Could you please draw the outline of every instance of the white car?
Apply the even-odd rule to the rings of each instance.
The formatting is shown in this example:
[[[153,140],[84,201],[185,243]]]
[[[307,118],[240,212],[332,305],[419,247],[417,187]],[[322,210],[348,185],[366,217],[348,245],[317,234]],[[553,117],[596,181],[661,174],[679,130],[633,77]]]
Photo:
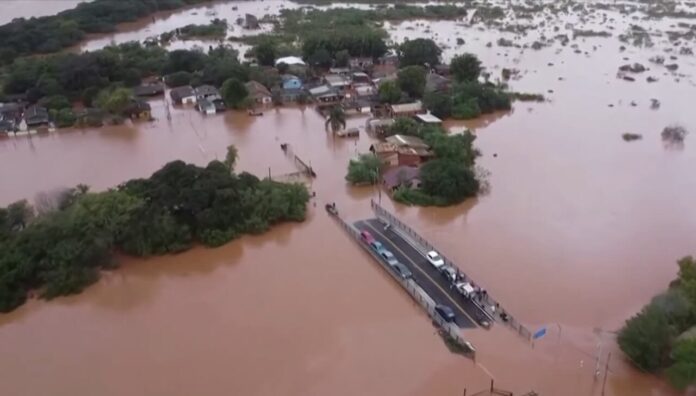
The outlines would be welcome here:
[[[437,269],[445,265],[443,258],[435,251],[431,251],[426,254],[427,261]]]
[[[460,282],[455,285],[455,286],[461,295],[462,295],[467,298],[471,298],[473,295],[475,291],[474,287],[468,282]]]

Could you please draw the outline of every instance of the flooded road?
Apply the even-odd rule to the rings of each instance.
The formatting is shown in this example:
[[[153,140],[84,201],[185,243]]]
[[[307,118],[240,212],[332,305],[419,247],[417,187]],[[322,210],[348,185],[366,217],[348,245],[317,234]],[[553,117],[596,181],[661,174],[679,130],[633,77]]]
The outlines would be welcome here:
[[[33,301],[0,319],[0,395],[76,394],[223,395],[328,395],[382,394],[397,395],[455,395],[484,389],[493,376],[498,387],[522,393],[533,389],[544,395],[600,395],[601,379],[594,380],[598,344],[602,342],[602,365],[609,350],[613,351],[606,395],[672,395],[663,384],[627,366],[613,344],[613,331],[676,276],[676,258],[692,253],[696,219],[691,197],[696,193],[696,145],[689,135],[683,147],[664,146],[659,135],[663,127],[676,123],[696,132],[692,106],[694,57],[679,57],[679,75],[654,65],[634,83],[615,77],[621,64],[646,61],[660,49],[619,51],[617,39],[578,38],[579,54],[569,47],[554,46],[536,51],[485,45],[498,35],[468,30],[449,22],[436,22],[428,27],[442,36],[460,34],[496,78],[503,66],[519,68],[523,77],[510,83],[515,90],[544,93],[551,101],[540,104],[516,103],[512,112],[463,123],[447,123],[453,132],[473,127],[483,156],[478,163],[490,172],[491,193],[449,209],[395,207],[385,196],[381,202],[429,239],[532,329],[547,325],[550,333],[532,349],[499,325],[489,332],[469,330],[465,335],[478,348],[477,364],[449,353],[420,309],[319,208],[334,200],[344,214],[353,220],[370,216],[369,199],[377,196],[372,188],[349,188],[343,179],[349,157],[368,149],[372,139],[340,140],[324,132],[324,120],[311,108],[282,108],[253,119],[239,112],[204,118],[192,109],[174,109],[169,123],[162,100],[151,102],[157,122],[0,140],[0,202],[4,204],[54,188],[85,183],[102,190],[130,178],[146,176],[174,158],[201,164],[223,156],[230,142],[239,148],[238,168],[262,175],[279,175],[296,170],[278,148],[288,142],[299,156],[310,162],[319,175],[310,188],[317,192],[317,207],[303,225],[284,225],[260,237],[247,237],[218,249],[195,249],[180,255],[144,260],[122,258],[122,267],[80,295],[47,302]],[[395,39],[429,33],[412,21],[390,31]],[[644,139],[627,144],[620,137],[623,132],[641,133]],[[660,110],[650,110],[650,98],[661,100]],[[365,118],[351,118],[348,126],[364,125]],[[646,75],[659,76],[660,82],[647,84]]]

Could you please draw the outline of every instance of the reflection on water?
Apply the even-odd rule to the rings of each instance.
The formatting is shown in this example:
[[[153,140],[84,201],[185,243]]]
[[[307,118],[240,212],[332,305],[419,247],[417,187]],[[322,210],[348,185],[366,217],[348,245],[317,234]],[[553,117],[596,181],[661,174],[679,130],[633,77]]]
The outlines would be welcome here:
[[[332,200],[351,219],[369,216],[369,199],[378,197],[374,188],[348,188],[344,180],[348,160],[369,147],[372,139],[340,140],[325,131],[323,119],[311,108],[282,108],[254,118],[238,112],[204,118],[191,108],[172,108],[172,120],[167,122],[164,100],[152,101],[156,122],[0,140],[0,200],[3,204],[53,188],[85,183],[102,190],[130,178],[145,176],[175,158],[202,165],[223,155],[231,142],[239,148],[238,168],[261,175],[295,172],[294,166],[281,152],[280,143],[289,143],[300,157],[311,162],[319,177],[310,184],[318,197],[306,223],[279,227],[265,235],[245,238],[218,249],[196,249],[179,255],[142,260],[122,258],[122,267],[82,294],[46,303],[33,301],[13,313],[0,316],[0,356],[13,357],[0,360],[0,394],[138,394],[167,395],[246,393],[250,395],[461,394],[464,387],[484,389],[490,372],[500,386],[519,392],[534,389],[544,394],[598,395],[601,382],[593,380],[597,343],[601,340],[613,353],[607,395],[668,395],[668,388],[628,367],[613,344],[612,331],[676,276],[676,258],[692,252],[696,221],[691,198],[696,191],[696,147],[687,140],[683,150],[664,150],[659,132],[667,125],[678,123],[693,131],[690,76],[678,79],[669,72],[655,85],[641,80],[631,83],[616,78],[616,68],[628,58],[645,63],[658,49],[620,53],[615,39],[582,39],[578,45],[590,53],[589,57],[557,46],[536,51],[484,46],[495,34],[464,28],[448,22],[429,23],[430,30],[445,38],[454,29],[467,40],[462,48],[476,52],[492,72],[510,66],[524,71],[512,84],[514,90],[546,93],[551,102],[540,104],[516,103],[513,112],[496,114],[472,121],[447,123],[452,130],[474,129],[482,156],[479,163],[490,172],[491,193],[451,208],[412,208],[393,204],[385,194],[381,202],[426,236],[530,327],[549,326],[549,334],[532,349],[504,329],[466,332],[480,353],[476,364],[448,353],[417,306],[319,209]],[[693,58],[680,58],[680,74],[693,76]],[[623,132],[643,133],[643,140],[628,144],[620,138]],[[414,29],[392,31],[393,36],[427,34]],[[348,126],[364,126],[365,117],[350,118]],[[650,98],[660,98],[662,108],[650,111]],[[267,7],[271,1],[240,6]]]

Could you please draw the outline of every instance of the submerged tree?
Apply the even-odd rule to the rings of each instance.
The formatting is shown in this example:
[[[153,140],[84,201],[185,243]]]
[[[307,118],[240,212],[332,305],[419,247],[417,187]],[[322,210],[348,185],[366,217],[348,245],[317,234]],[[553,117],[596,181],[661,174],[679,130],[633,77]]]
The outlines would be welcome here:
[[[230,172],[234,171],[234,167],[238,158],[238,151],[235,145],[228,145],[224,163],[228,166]]]
[[[342,128],[346,128],[346,118],[344,110],[339,106],[334,106],[329,113],[325,125],[326,128],[331,128],[332,132],[336,132]]]
[[[376,184],[378,180],[382,163],[382,161],[375,155],[370,153],[361,155],[356,159],[350,160],[348,167],[348,172],[345,179],[352,184],[356,185],[365,184]]]

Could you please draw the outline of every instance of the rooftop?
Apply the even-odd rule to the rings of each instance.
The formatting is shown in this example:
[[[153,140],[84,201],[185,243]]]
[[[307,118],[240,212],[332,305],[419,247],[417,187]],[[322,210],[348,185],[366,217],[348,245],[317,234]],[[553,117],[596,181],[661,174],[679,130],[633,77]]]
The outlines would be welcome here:
[[[392,112],[397,113],[410,113],[417,112],[422,110],[422,104],[420,101],[416,101],[418,102],[401,104],[391,105],[391,108]]]
[[[391,143],[399,147],[409,147],[418,149],[419,148],[428,149],[429,147],[423,140],[417,137],[395,134],[397,135],[390,136],[386,138],[386,142]]]
[[[305,63],[300,57],[292,56],[289,56],[285,57],[279,58],[275,61],[275,65],[277,66],[282,63],[284,63],[288,65],[305,65]]]
[[[432,114],[428,113],[429,114],[419,114],[415,115],[415,118],[423,123],[430,124],[438,124],[442,123],[442,120]]]

